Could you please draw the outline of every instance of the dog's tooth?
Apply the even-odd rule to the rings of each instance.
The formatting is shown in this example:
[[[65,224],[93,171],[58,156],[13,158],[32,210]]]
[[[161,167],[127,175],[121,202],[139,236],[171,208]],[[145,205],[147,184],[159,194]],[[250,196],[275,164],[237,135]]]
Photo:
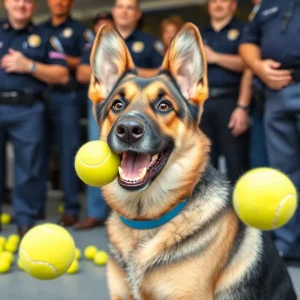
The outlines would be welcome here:
[[[155,162],[158,158],[158,154],[157,154],[153,156],[152,155],[151,162]]]
[[[139,175],[139,179],[144,179],[144,177],[145,177],[147,172],[147,168],[145,167]]]
[[[119,173],[123,178],[124,172],[120,166],[118,167]]]

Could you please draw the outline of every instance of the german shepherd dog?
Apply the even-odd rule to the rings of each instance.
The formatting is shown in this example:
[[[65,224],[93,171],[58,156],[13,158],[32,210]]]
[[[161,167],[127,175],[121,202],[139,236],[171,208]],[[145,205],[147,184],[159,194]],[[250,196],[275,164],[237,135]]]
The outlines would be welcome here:
[[[187,23],[175,36],[165,57],[160,71],[155,78],[142,78],[138,76],[132,59],[124,41],[116,30],[106,25],[99,30],[93,46],[91,57],[92,74],[89,95],[94,104],[94,113],[101,130],[101,140],[107,141],[112,150],[120,155],[121,161],[118,177],[114,181],[103,188],[104,197],[113,211],[107,223],[110,246],[110,256],[107,268],[110,297],[114,300],[179,300],[292,300],[297,299],[287,269],[266,234],[242,224],[232,209],[230,185],[211,167],[208,158],[210,143],[199,128],[203,105],[208,96],[207,63],[200,33],[193,24]],[[175,216],[163,224],[148,228],[143,226],[159,219],[173,211]],[[141,228],[134,227],[124,221],[142,224]],[[175,211],[185,200],[185,205]]]

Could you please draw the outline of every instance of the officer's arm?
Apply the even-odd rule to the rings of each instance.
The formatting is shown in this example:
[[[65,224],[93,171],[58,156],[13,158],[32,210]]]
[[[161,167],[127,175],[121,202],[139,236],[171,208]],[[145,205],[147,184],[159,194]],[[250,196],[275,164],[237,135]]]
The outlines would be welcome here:
[[[258,64],[261,60],[261,52],[260,47],[255,44],[247,43],[243,44],[239,47],[239,52],[242,58],[245,63],[250,69],[256,73],[257,73],[257,68]]]
[[[242,80],[241,81],[239,97],[238,101],[238,105],[242,107],[247,107],[250,105],[252,98],[252,88],[253,74],[250,69],[246,68],[243,74]]]
[[[260,45],[262,33],[261,30],[261,26],[259,22],[260,14],[261,11],[258,12],[252,21],[245,26],[243,30],[239,48],[239,53],[241,57],[245,63],[251,70],[255,72],[257,62],[261,60],[261,54]]]
[[[80,64],[78,68],[77,69],[76,76],[76,80],[80,83],[84,84],[88,84],[90,81],[91,76],[92,72],[90,65],[86,64]]]
[[[69,80],[69,73],[67,68],[63,66],[57,65],[50,65],[39,63],[35,63],[36,66],[34,71],[31,73],[33,77],[48,84],[67,84]]]
[[[75,71],[79,65],[80,63],[80,57],[74,57],[66,55],[66,60],[68,68]]]
[[[217,58],[216,64],[222,67],[235,72],[241,72],[243,71],[245,66],[240,56],[238,55],[234,55],[218,53]]]

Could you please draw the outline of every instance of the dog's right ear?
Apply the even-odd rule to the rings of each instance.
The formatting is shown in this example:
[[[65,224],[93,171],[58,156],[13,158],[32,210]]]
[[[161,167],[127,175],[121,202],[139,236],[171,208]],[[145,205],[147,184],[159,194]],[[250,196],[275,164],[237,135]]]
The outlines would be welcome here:
[[[202,39],[198,29],[193,23],[186,23],[182,28],[175,36],[172,41],[163,62],[162,70],[170,72],[177,83],[184,97],[189,101],[201,106],[208,97],[207,63]]]
[[[118,32],[107,24],[100,27],[94,42],[90,59],[92,70],[92,75],[89,90],[89,97],[95,104],[105,100],[123,73],[129,70],[134,70],[135,67],[132,59],[124,40]]]

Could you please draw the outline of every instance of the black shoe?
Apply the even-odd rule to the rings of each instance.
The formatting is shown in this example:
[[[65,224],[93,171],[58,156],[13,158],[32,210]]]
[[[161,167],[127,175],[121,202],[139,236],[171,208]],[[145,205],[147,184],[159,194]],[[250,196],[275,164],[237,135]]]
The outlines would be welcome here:
[[[282,256],[282,258],[285,263],[287,267],[300,267],[300,258],[291,257],[287,256]]]
[[[44,221],[46,219],[45,210],[43,209],[44,210],[40,210],[37,215],[36,217],[38,221]]]

